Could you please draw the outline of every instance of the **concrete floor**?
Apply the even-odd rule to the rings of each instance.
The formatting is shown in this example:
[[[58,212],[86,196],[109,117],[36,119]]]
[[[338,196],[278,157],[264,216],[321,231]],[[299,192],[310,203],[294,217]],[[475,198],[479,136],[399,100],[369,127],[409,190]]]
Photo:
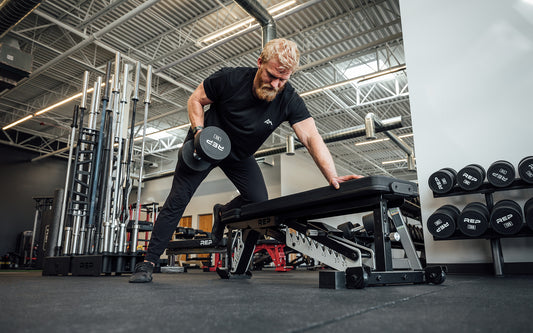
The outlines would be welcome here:
[[[271,270],[255,271],[251,280],[221,280],[215,273],[191,269],[185,274],[154,274],[154,282],[147,284],[129,284],[128,275],[92,277],[64,276],[42,277],[40,271],[0,271],[0,331],[5,332],[340,332],[346,331],[369,332],[533,332],[533,276],[511,276],[500,278],[489,276],[450,275],[442,285],[403,285],[370,287],[360,290],[334,290],[318,288],[318,272],[301,269],[289,272],[275,272]]]

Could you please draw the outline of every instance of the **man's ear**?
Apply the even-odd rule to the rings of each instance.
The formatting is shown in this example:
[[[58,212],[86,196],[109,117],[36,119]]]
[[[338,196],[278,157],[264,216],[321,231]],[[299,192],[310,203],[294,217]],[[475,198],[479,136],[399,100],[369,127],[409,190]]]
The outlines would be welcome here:
[[[260,68],[262,64],[262,60],[260,56],[257,61],[257,65],[259,69]]]

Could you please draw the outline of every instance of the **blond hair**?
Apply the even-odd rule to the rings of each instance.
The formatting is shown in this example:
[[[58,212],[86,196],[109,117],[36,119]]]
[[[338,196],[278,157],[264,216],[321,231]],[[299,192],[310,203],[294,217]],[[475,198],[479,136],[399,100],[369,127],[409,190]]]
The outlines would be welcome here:
[[[266,63],[274,58],[279,61],[281,70],[295,72],[297,68],[299,63],[300,53],[295,42],[281,38],[277,38],[269,41],[264,47],[261,53],[260,57],[262,63]]]

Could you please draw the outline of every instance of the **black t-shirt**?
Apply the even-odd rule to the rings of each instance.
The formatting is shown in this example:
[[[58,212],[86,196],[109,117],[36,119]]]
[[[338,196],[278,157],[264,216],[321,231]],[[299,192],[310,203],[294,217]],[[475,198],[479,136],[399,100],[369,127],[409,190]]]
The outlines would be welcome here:
[[[204,126],[217,126],[225,130],[231,141],[232,147],[230,156],[238,160],[246,158],[254,154],[275,129],[284,121],[288,121],[292,125],[311,116],[302,99],[288,82],[272,102],[268,102],[257,98],[253,93],[253,81],[258,68],[223,68],[204,80],[203,84],[207,97],[213,102],[205,114]]]

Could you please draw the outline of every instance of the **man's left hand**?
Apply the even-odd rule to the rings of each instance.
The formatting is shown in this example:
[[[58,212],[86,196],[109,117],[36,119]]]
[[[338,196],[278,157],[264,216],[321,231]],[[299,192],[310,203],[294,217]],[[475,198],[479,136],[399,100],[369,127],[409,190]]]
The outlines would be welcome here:
[[[359,175],[355,175],[351,174],[353,175],[349,175],[333,177],[330,181],[330,185],[334,187],[335,189],[339,189],[340,187],[340,183],[350,180],[355,179],[363,178],[363,176]]]

